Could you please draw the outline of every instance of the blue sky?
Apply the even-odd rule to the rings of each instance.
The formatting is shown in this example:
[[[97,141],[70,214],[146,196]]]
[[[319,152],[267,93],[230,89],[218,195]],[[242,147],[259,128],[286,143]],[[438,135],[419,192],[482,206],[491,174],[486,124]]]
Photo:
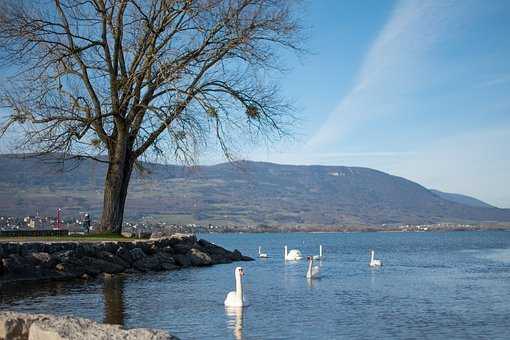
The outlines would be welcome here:
[[[295,101],[300,119],[296,137],[292,141],[258,148],[241,155],[247,159],[295,164],[313,164],[363,166],[374,168],[413,180],[429,188],[472,195],[500,207],[510,207],[510,1],[501,1],[325,1],[307,2],[306,23],[310,28],[308,46],[312,53],[301,60],[287,59],[292,70],[281,81],[285,94]]]
[[[429,188],[472,195],[497,206],[510,207],[510,0],[410,0],[400,1],[378,0],[351,1],[323,0],[306,0],[303,14],[309,37],[305,45],[311,53],[300,59],[287,56],[282,60],[291,71],[278,78],[285,95],[295,103],[298,120],[293,139],[272,144],[238,151],[237,158],[292,164],[311,164],[361,166],[373,168],[413,180]],[[204,164],[224,161],[213,148],[201,158]],[[0,144],[0,150],[5,151],[5,145]]]

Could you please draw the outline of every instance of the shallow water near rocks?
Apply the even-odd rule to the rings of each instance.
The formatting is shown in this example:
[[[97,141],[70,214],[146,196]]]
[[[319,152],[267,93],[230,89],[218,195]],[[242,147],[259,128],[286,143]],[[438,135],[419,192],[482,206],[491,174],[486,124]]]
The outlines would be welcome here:
[[[208,234],[199,236],[230,249],[238,248],[244,254],[256,257],[259,244],[272,257],[251,262],[240,262],[203,268],[194,268],[165,273],[119,276],[105,281],[34,284],[20,284],[0,288],[0,309],[39,313],[68,314],[110,323],[119,323],[128,328],[144,327],[164,329],[184,339],[286,339],[397,338],[462,339],[477,338],[510,339],[510,232],[482,232],[408,233],[316,233],[274,234]],[[306,261],[283,262],[283,247],[286,243],[290,249],[297,248],[305,255],[318,254],[320,244],[324,245],[325,260],[321,262],[322,278],[310,282],[305,278]],[[226,310],[223,305],[224,296],[234,288],[234,269],[237,265],[245,267],[244,287],[250,306],[243,309]],[[369,248],[375,249],[376,258],[383,260],[383,268],[372,269],[367,266]]]

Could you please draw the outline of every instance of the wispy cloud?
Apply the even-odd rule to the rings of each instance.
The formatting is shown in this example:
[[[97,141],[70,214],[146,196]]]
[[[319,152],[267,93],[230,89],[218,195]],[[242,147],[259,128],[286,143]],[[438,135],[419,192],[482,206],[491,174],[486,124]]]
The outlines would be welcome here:
[[[498,75],[494,76],[487,80],[480,83],[478,87],[488,87],[495,86],[503,84],[510,83],[510,74],[501,74],[503,75]]]
[[[503,53],[499,44],[504,35],[485,45],[469,45],[478,39],[486,39],[483,35],[476,36],[480,29],[491,31],[494,13],[502,20],[501,12],[502,2],[491,7],[480,1],[423,1],[399,1],[365,54],[352,88],[340,99],[336,108],[305,145],[290,146],[256,154],[254,158],[284,163],[365,166],[410,179],[431,188],[473,195],[497,206],[510,207],[510,195],[505,184],[510,183],[510,121],[507,117],[510,101],[500,86],[506,86],[510,79],[507,67],[492,67],[492,60],[503,58],[509,52],[510,45],[506,45]]]
[[[370,117],[390,116],[401,111],[402,107],[406,107],[406,97],[427,83],[432,67],[428,60],[431,50],[450,37],[457,24],[457,19],[462,16],[462,8],[454,1],[402,1],[395,7],[389,20],[379,33],[366,55],[358,76],[350,92],[342,99],[337,107],[312,138],[306,143],[309,149],[326,149],[340,141],[354,128]]]

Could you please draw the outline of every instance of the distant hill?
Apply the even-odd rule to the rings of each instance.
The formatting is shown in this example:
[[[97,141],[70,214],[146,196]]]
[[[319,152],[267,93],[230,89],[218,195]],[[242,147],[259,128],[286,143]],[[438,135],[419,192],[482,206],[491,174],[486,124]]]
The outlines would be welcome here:
[[[411,181],[368,168],[336,166],[298,166],[243,161],[232,164],[220,164],[211,166],[187,167],[174,165],[144,164],[151,174],[133,178],[125,212],[128,217],[150,216],[165,221],[177,223],[189,223],[243,225],[323,226],[405,224],[448,222],[461,222],[510,221],[510,210],[491,207],[478,207],[452,201]],[[62,207],[65,216],[76,215],[81,211],[91,212],[95,217],[99,216],[102,206],[102,184],[104,180],[105,164],[85,160],[77,167],[71,163],[65,165],[33,158],[23,159],[11,155],[0,155],[0,215],[34,215],[37,209],[40,214],[54,214],[56,207]]]
[[[438,190],[430,189],[430,191],[447,200],[458,203],[463,204],[468,206],[477,207],[494,208],[494,206],[473,197],[465,195],[453,193],[449,193],[443,192]]]

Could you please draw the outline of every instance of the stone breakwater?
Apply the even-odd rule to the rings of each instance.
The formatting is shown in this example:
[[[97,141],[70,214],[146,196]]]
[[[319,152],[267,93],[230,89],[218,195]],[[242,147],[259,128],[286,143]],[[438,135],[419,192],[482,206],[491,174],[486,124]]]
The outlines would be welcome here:
[[[230,251],[203,239],[197,240],[196,236],[187,234],[177,234],[172,236],[154,240],[89,242],[85,241],[59,242],[8,242],[0,243],[0,283],[14,281],[63,280],[77,278],[89,279],[102,274],[110,274],[159,271],[168,271],[193,266],[205,266],[236,261],[252,261],[252,258],[242,255],[238,250]]]
[[[142,329],[137,329],[125,330],[117,325],[100,324],[87,319],[64,316],[60,317],[51,315],[39,314],[30,314],[10,312],[0,312],[0,340],[10,340],[12,339],[21,340],[107,340],[179,340],[165,331],[140,328]]]

